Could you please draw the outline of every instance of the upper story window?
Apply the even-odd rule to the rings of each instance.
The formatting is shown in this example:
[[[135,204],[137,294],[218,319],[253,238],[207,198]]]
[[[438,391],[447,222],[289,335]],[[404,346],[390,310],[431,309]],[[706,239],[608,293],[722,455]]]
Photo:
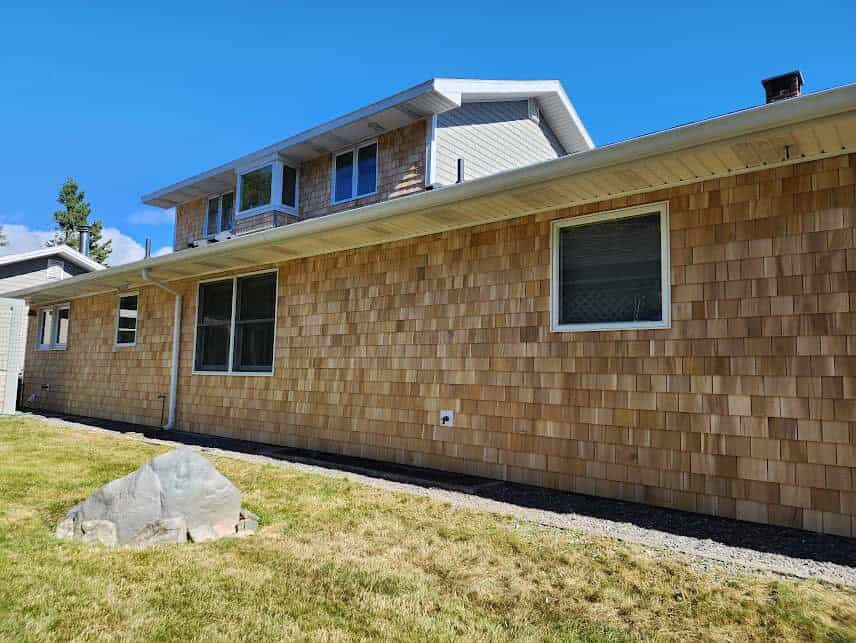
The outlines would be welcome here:
[[[70,308],[68,303],[55,306],[43,308],[39,311],[38,320],[37,349],[42,350],[65,350],[67,343],[70,325]]]
[[[115,342],[117,346],[132,346],[136,345],[138,325],[138,317],[139,297],[137,293],[127,293],[119,296],[118,301],[116,335]]]
[[[274,209],[296,214],[298,202],[298,171],[278,158],[260,167],[256,167],[238,175],[238,200],[239,204],[238,217],[252,216]]]
[[[64,278],[65,269],[64,260],[48,259],[47,264],[46,278],[49,280],[60,280]]]
[[[271,200],[272,180],[272,176],[273,170],[272,165],[269,165],[241,175],[240,180],[241,200],[240,209],[242,212],[248,210],[264,205],[270,204]]]
[[[338,203],[352,199],[371,195],[377,193],[377,179],[378,175],[377,166],[378,149],[377,142],[373,141],[339,153],[335,155],[334,160],[332,184],[333,203]]]
[[[551,321],[553,331],[577,331],[664,328],[670,326],[670,266],[668,209],[666,203],[661,203],[578,217],[554,222],[552,229]]]
[[[277,272],[267,272],[200,283],[198,292],[194,368],[195,373],[255,374],[271,374],[273,370],[276,306]]]
[[[206,220],[206,227],[205,232],[206,236],[212,236],[220,232],[231,230],[234,224],[234,193],[231,192],[215,197],[209,199]]]

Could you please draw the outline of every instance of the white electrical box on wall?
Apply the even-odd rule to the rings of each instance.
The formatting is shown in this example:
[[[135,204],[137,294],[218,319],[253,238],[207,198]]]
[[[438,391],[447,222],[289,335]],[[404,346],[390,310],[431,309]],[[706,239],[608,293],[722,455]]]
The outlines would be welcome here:
[[[454,411],[450,410],[440,410],[440,426],[448,426],[450,427],[454,425]]]

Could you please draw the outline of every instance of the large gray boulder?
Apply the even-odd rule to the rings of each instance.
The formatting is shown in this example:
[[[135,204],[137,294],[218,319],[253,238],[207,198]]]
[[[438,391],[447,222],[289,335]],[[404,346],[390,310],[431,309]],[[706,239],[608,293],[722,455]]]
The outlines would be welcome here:
[[[152,459],[139,469],[100,488],[69,512],[56,529],[57,537],[113,545],[146,545],[167,542],[186,542],[189,534],[214,534],[218,537],[236,535],[241,518],[240,491],[204,458],[190,448],[183,447]]]

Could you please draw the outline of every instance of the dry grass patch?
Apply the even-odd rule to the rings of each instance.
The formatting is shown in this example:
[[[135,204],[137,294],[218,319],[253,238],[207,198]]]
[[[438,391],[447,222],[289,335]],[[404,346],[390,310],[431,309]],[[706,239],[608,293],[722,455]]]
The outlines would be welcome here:
[[[264,527],[255,538],[143,550],[104,550],[53,539],[49,533],[66,510],[100,485],[131,470],[166,449],[108,435],[52,427],[33,419],[0,419],[0,640],[238,639],[531,640],[762,640],[777,639],[850,640],[856,637],[856,592],[819,583],[778,580],[767,576],[708,574],[677,560],[651,556],[639,548],[479,512],[459,510],[424,498],[388,492],[344,480],[216,457],[216,466],[243,490],[245,505],[262,516]]]

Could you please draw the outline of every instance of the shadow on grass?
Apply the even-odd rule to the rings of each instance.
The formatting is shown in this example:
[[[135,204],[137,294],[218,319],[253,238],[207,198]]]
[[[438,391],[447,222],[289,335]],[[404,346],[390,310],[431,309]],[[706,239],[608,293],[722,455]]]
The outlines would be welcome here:
[[[440,488],[534,509],[549,511],[559,514],[573,514],[625,523],[674,535],[710,540],[725,545],[820,562],[829,562],[852,567],[856,566],[856,540],[777,526],[759,524],[634,503],[554,490],[528,485],[368,459],[181,431],[165,431],[158,428],[100,419],[36,411],[39,415],[58,418],[100,428],[118,433],[139,433],[149,438],[167,440],[183,444],[264,456],[283,461],[307,464],[431,488]]]

